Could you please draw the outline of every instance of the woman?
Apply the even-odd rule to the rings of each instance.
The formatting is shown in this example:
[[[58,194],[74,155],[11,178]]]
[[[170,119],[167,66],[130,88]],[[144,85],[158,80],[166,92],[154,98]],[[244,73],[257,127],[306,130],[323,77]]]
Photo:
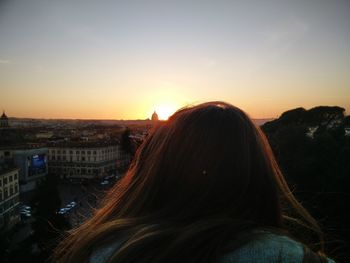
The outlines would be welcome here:
[[[316,237],[322,249],[321,232],[316,222],[297,201],[289,189],[278,167],[266,138],[261,131],[242,110],[223,102],[210,102],[179,110],[165,122],[158,125],[146,139],[139,149],[126,175],[108,194],[101,208],[97,210],[94,216],[77,229],[71,231],[69,236],[59,244],[54,256],[56,262],[206,262],[311,262],[319,259],[330,260],[312,253],[303,243],[316,242],[309,237]]]

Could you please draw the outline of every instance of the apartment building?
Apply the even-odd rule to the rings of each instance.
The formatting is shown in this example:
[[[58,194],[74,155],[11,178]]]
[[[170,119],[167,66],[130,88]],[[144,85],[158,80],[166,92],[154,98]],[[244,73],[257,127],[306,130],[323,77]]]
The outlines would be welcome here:
[[[0,232],[6,231],[20,221],[19,206],[19,168],[15,167],[11,158],[11,153],[8,151],[4,151],[0,150]]]
[[[48,159],[50,175],[56,175],[62,178],[92,179],[105,177],[106,176],[115,173],[118,166],[122,165],[129,160],[130,157],[121,150],[120,146],[116,143],[88,142],[84,142],[74,143],[70,142],[68,143],[64,143],[49,146]]]
[[[13,157],[15,165],[19,168],[19,175],[20,191],[24,193],[25,192],[29,192],[35,190],[41,181],[45,180],[48,172],[48,163],[47,158],[48,148],[23,148],[14,150],[13,151]]]

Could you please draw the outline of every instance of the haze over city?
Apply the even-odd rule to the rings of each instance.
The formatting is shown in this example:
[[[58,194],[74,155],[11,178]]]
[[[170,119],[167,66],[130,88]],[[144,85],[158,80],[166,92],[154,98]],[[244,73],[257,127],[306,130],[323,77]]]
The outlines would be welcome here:
[[[254,118],[275,118],[288,109],[299,107],[309,108],[320,105],[337,105],[350,110],[350,2],[341,0],[327,1],[264,1],[263,6],[259,0],[249,1],[44,1],[40,0],[28,1],[12,0],[0,2],[0,106],[10,117],[103,119],[148,119],[155,109],[163,119],[181,106],[210,100],[224,100],[244,109]]]

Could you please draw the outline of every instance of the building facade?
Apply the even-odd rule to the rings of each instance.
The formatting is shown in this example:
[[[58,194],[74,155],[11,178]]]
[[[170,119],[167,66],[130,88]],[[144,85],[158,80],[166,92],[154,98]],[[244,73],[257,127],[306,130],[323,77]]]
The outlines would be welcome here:
[[[0,232],[8,230],[13,226],[20,221],[19,206],[19,169],[3,162],[0,162]],[[2,154],[0,151],[0,155]]]
[[[48,171],[48,164],[47,160],[48,150],[47,148],[35,148],[31,149],[18,149],[13,151],[13,157],[15,165],[19,168],[19,174],[20,192],[28,192],[36,189],[37,185],[46,178]]]
[[[126,156],[118,144],[95,143],[86,143],[88,142],[76,144],[72,143],[53,146],[49,146],[48,162],[49,160],[49,173],[65,179],[71,178],[80,179],[92,179],[101,178],[115,173],[118,166],[124,164],[120,162],[126,161]]]

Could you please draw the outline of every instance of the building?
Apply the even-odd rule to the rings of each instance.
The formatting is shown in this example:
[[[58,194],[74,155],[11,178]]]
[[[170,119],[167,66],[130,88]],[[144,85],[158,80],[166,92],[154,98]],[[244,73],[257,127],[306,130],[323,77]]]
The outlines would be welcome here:
[[[0,118],[0,128],[8,128],[9,126],[9,121],[7,116],[3,110],[3,113],[1,117]]]
[[[89,179],[102,178],[109,175],[115,174],[117,169],[121,166],[126,165],[129,161],[130,157],[122,151],[120,147],[117,143],[85,142],[74,143],[70,142],[71,143],[64,143],[57,145],[49,146],[49,153],[48,157],[49,165],[49,171],[50,175],[55,175],[61,178]]]
[[[19,168],[19,174],[20,192],[28,192],[34,190],[38,185],[42,181],[46,178],[48,171],[48,165],[47,160],[48,148],[35,148],[31,149],[17,149],[12,152],[15,165]]]
[[[39,139],[48,139],[53,138],[54,134],[53,131],[40,131],[40,132],[36,134],[36,138]]]
[[[0,233],[10,229],[13,226],[20,221],[19,206],[19,169],[15,166],[11,157],[10,151],[6,151],[0,150]]]
[[[159,121],[159,118],[157,113],[156,112],[155,110],[154,113],[152,115],[151,119],[154,123],[155,122]]]

